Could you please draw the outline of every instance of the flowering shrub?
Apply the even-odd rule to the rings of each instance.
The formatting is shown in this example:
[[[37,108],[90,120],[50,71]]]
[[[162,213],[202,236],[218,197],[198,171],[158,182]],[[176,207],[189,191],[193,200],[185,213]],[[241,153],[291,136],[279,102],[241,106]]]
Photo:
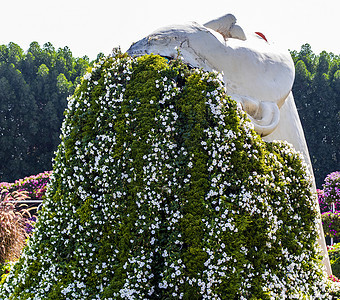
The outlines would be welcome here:
[[[334,213],[330,211],[328,212],[322,213],[322,222],[325,235],[325,236],[329,237],[333,237],[333,238],[338,236],[340,231],[340,211],[335,211]]]
[[[177,60],[171,61],[152,55],[134,58],[118,53],[99,62],[87,75],[69,100],[62,128],[62,139],[57,152],[50,185],[35,231],[18,263],[14,266],[0,289],[0,298],[13,299],[249,299],[323,299],[328,297],[326,286],[327,277],[322,274],[317,238],[315,202],[310,191],[310,179],[298,153],[288,144],[283,142],[265,143],[254,131],[250,122],[240,108],[225,93],[223,84],[218,74],[189,68]]]
[[[334,282],[340,282],[340,279],[333,275],[329,275],[329,279]]]
[[[30,176],[23,179],[18,180],[13,183],[1,182],[0,185],[0,191],[4,190],[5,189],[9,191],[7,192],[20,191],[26,191],[31,199],[36,199],[41,200],[44,195],[46,191],[47,185],[50,181],[51,171],[45,171],[45,172],[35,175]]]
[[[325,236],[332,237],[337,239],[339,238],[340,226],[340,172],[338,171],[330,174],[326,176],[325,181],[323,185],[323,190],[317,190],[319,203],[322,214],[322,219]],[[336,210],[333,212],[333,208]]]
[[[336,299],[340,299],[340,280],[336,276],[332,275],[329,276],[330,284],[330,288],[329,286],[330,292],[330,293],[332,296],[331,300]]]
[[[325,203],[329,205],[333,203],[335,204],[335,210],[340,210],[340,171],[336,171],[331,173],[327,175],[325,179],[325,183],[323,185],[323,198]]]
[[[330,212],[332,211],[332,205],[327,203],[325,200],[324,193],[324,191],[319,189],[317,189],[317,192],[319,204],[321,213]]]

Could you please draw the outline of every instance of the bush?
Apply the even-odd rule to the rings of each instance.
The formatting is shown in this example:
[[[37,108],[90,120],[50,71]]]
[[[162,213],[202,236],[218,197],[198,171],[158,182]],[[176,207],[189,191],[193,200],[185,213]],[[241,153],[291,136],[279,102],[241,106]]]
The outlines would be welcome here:
[[[0,264],[3,264],[7,262],[16,261],[20,256],[23,248],[28,237],[28,233],[26,231],[26,227],[28,222],[27,219],[30,215],[27,211],[23,210],[19,212],[15,210],[15,204],[8,201],[15,200],[19,200],[27,199],[26,193],[20,192],[15,192],[6,195],[0,202]]]
[[[58,148],[52,177],[35,231],[18,263],[13,268],[0,289],[0,298],[11,299],[249,299],[322,299],[328,296],[317,244],[316,218],[318,214],[311,191],[311,181],[299,155],[289,144],[282,142],[265,143],[255,132],[252,125],[238,105],[227,96],[218,74],[189,68],[177,60],[169,61],[154,54],[133,58],[120,53],[98,62],[69,100],[62,129],[61,143]]]
[[[340,277],[340,243],[338,243],[331,246],[328,246],[328,252],[332,269],[333,275],[337,277]]]
[[[322,213],[322,221],[324,232],[326,237],[337,237],[339,236],[340,228],[340,212],[338,211],[334,212],[334,213],[329,211],[329,212]]]
[[[340,210],[340,171],[335,171],[337,172],[333,172],[326,176],[325,181],[323,185],[323,198],[325,203],[330,206],[333,202],[335,205],[335,210]]]
[[[340,211],[338,211],[340,208],[340,172],[339,171],[328,174],[326,177],[323,186],[323,190],[317,190],[320,209],[322,216],[322,220],[325,236],[334,238],[337,240],[339,239],[340,225]],[[333,213],[333,203],[335,211]]]
[[[317,189],[318,200],[319,202],[320,211],[321,213],[330,212],[332,211],[332,204],[328,204],[325,200],[324,195],[324,191],[319,189]]]

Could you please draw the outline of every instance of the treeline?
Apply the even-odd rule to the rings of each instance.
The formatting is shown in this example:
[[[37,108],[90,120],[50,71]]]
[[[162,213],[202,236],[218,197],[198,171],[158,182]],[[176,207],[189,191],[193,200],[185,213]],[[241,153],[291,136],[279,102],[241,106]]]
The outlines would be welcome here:
[[[89,65],[88,57],[80,58],[74,58],[68,47],[60,48],[56,50],[51,43],[45,43],[42,48],[37,42],[32,42],[26,53],[15,43],[0,46],[0,181],[12,181],[51,169],[51,160],[59,142],[60,129],[63,117],[63,113],[67,104],[67,96],[72,93]]]
[[[61,124],[63,119],[63,113],[67,104],[67,96],[72,94],[87,69],[92,64],[87,57],[75,58],[68,47],[60,48],[56,50],[51,43],[46,43],[42,47],[36,42],[32,42],[26,53],[15,43],[0,46],[0,181],[6,181],[11,182],[24,177],[50,170],[52,166],[51,162],[58,144]],[[339,159],[340,143],[340,56],[325,52],[318,55],[314,54],[309,44],[304,44],[299,52],[295,51],[291,52],[296,68],[296,77],[293,89],[294,96],[304,130],[312,161],[318,188],[322,188],[323,181],[327,174],[340,169]]]
[[[321,189],[325,178],[328,174],[334,171],[340,170],[340,56],[332,53],[322,52],[318,55],[314,54],[309,43],[302,46],[300,52],[292,51],[291,54],[295,64],[296,74],[293,90],[295,100],[305,134],[316,179],[317,186]]]

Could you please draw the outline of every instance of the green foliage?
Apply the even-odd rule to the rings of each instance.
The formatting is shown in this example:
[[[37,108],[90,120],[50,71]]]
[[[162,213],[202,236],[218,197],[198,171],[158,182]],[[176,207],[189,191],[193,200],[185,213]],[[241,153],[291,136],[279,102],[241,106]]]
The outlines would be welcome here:
[[[11,263],[0,263],[0,284],[3,284],[11,269],[12,265]]]
[[[218,74],[191,69],[178,60],[170,61],[155,55],[147,55],[135,59],[119,52],[112,56],[99,60],[69,100],[62,128],[62,138],[57,152],[51,181],[35,232],[22,256],[0,288],[0,298],[13,299],[269,299],[299,298],[325,299],[327,293],[316,242],[318,234],[315,225],[317,213],[310,190],[310,183],[299,155],[287,144],[282,142],[266,143],[256,134],[246,116],[226,94]]]
[[[60,129],[66,104],[66,97],[73,93],[81,78],[89,65],[88,58],[74,58],[70,50],[66,47],[55,50],[51,43],[46,43],[42,48],[38,43],[32,42],[26,54],[18,45],[12,43],[0,46],[0,159],[0,181],[7,181],[12,182],[17,179],[32,174],[36,174],[52,168],[51,161],[60,141]]]
[[[45,77],[47,77],[49,73],[49,70],[45,64],[41,64],[43,65],[40,65],[38,69],[37,74],[38,75],[44,78]]]
[[[72,82],[69,82],[63,73],[60,73],[57,78],[57,84],[58,92],[62,94],[68,93],[72,89],[73,85]]]
[[[338,243],[332,246],[329,246],[328,251],[329,256],[332,269],[333,275],[337,277],[340,277],[340,243]]]
[[[332,237],[338,237],[340,230],[340,212],[338,211],[334,212],[329,211],[329,212],[322,213],[322,220],[325,236]]]
[[[291,53],[295,64],[296,75],[293,88],[293,92],[296,104],[303,127],[311,158],[317,185],[320,188],[326,175],[336,170],[333,166],[339,166],[340,156],[340,111],[339,104],[340,82],[339,78],[340,74],[340,56],[332,53],[322,52],[318,55],[314,54],[309,44],[305,44],[301,48],[300,52],[294,51]]]

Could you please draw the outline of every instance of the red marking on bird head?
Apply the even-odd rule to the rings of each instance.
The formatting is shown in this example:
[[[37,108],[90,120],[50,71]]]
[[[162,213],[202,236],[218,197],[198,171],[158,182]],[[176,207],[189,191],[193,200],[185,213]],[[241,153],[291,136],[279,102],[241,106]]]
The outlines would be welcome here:
[[[256,34],[266,41],[267,42],[268,42],[267,37],[266,39],[265,35],[260,32],[255,32],[255,34]]]

